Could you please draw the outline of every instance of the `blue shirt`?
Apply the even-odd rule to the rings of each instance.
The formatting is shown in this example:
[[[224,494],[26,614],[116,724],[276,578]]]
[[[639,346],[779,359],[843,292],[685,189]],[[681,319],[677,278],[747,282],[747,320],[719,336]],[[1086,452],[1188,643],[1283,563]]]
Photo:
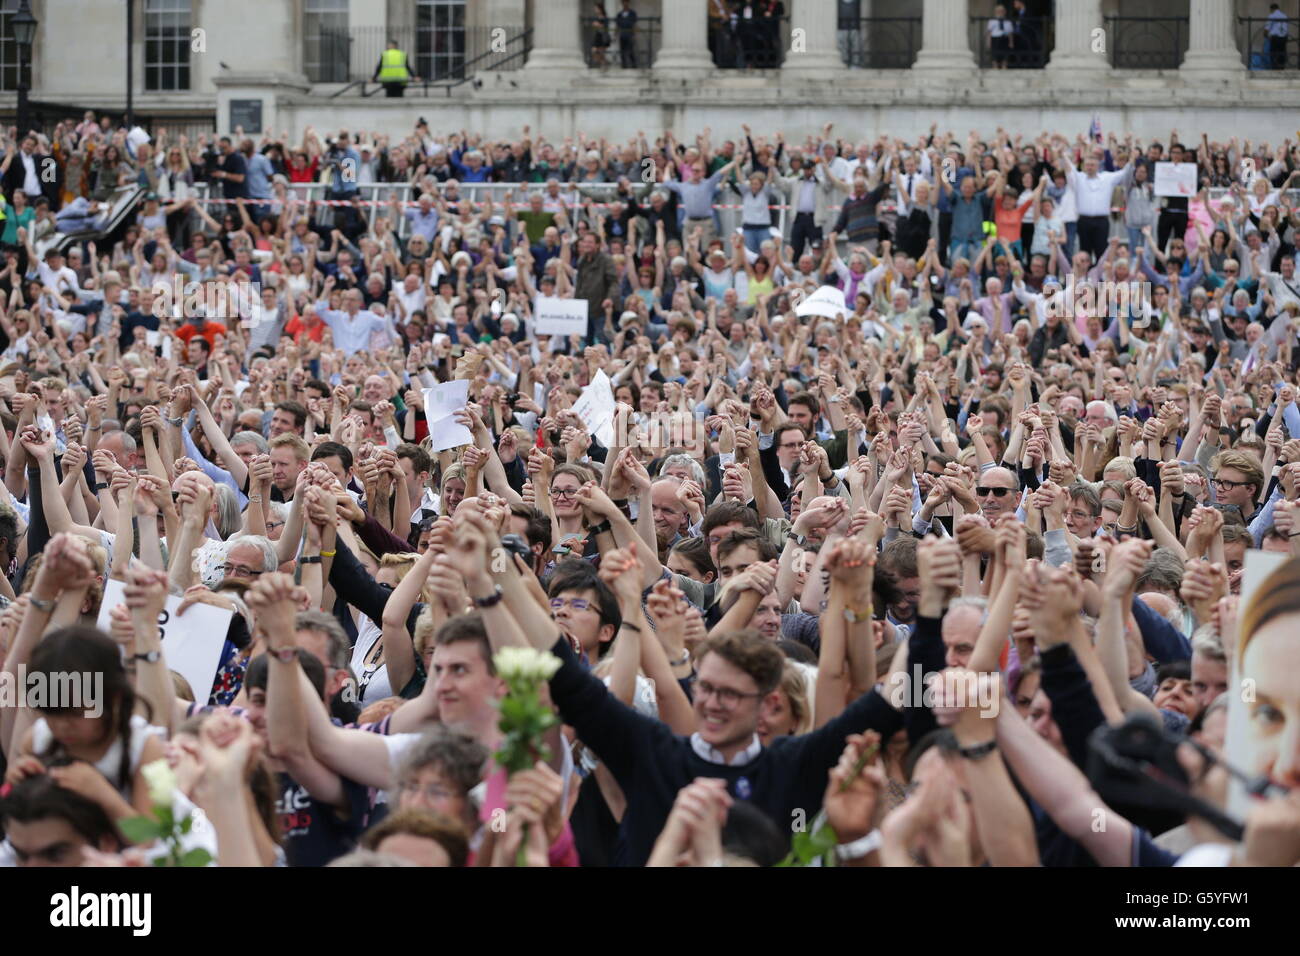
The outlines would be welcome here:
[[[431,207],[427,215],[418,207],[405,209],[405,216],[410,226],[412,235],[418,234],[423,236],[431,245],[437,233],[439,218],[437,209]]]
[[[272,163],[264,154],[256,153],[248,160],[247,185],[249,198],[258,199],[272,199],[271,178],[275,172]]]

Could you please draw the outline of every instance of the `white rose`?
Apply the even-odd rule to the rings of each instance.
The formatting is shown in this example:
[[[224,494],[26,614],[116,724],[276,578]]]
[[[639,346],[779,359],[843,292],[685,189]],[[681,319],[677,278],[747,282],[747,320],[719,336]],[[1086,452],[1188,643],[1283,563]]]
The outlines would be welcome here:
[[[176,776],[166,759],[160,759],[142,767],[141,771],[148,786],[151,803],[156,806],[170,807],[172,803],[172,796],[176,786]]]
[[[522,647],[507,647],[499,651],[494,657],[494,663],[498,676],[505,680],[518,679],[525,679],[536,682],[549,680],[558,669],[561,663],[559,659],[548,652]]]

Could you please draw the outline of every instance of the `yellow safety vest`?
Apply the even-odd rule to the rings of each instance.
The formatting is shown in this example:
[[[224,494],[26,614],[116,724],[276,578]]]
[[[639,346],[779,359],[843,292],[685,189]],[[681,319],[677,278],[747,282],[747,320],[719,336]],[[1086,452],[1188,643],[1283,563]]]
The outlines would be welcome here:
[[[381,67],[378,77],[380,83],[401,82],[409,80],[410,76],[407,68],[405,52],[399,49],[390,49],[383,52],[381,56]]]

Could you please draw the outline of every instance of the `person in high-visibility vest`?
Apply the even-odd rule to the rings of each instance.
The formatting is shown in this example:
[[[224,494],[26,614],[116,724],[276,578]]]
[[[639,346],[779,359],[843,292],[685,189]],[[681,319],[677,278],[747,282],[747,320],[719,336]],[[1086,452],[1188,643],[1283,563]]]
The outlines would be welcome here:
[[[387,97],[403,97],[406,84],[414,78],[407,67],[407,54],[398,47],[397,41],[390,40],[386,49],[382,54],[372,79],[383,84]]]

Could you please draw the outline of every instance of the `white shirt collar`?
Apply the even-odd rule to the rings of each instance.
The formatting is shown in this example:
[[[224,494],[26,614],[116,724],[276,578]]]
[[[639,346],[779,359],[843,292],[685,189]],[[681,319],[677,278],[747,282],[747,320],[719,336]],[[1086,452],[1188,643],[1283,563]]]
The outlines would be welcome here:
[[[708,762],[725,766],[740,766],[750,763],[758,757],[762,749],[762,744],[757,734],[753,736],[751,743],[742,751],[738,753],[729,761],[713,746],[704,741],[702,735],[697,732],[691,736],[690,741],[692,748],[699,757]]]

